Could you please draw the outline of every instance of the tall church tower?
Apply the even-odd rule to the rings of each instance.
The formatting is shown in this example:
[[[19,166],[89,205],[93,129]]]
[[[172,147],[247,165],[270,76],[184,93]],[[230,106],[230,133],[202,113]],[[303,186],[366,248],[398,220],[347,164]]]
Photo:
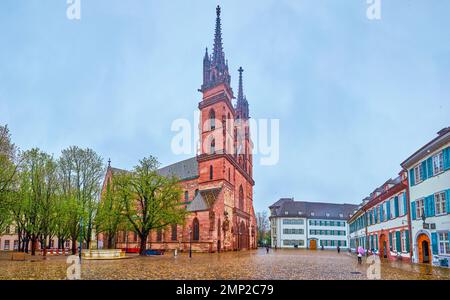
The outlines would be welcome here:
[[[242,68],[239,69],[239,86],[237,104],[233,106],[234,95],[230,84],[231,78],[223,47],[221,21],[221,9],[217,5],[215,30],[213,50],[210,56],[207,47],[203,60],[203,83],[199,90],[202,94],[202,99],[199,103],[200,115],[200,147],[198,157],[199,177],[198,182],[200,191],[211,190],[217,191],[213,206],[209,216],[211,223],[219,226],[210,226],[211,240],[217,241],[217,250],[230,250],[256,248],[256,223],[253,205],[253,188],[254,182],[252,178],[252,146],[248,124],[249,114],[248,103],[243,93]]]

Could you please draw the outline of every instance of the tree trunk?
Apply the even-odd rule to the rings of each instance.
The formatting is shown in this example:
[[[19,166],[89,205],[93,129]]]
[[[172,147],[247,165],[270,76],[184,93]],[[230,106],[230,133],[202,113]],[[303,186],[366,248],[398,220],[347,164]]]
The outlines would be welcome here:
[[[140,235],[141,240],[140,241],[140,255],[145,255],[147,242],[148,233],[144,233],[141,237]]]
[[[77,246],[76,239],[72,237],[72,255],[75,255],[77,252]]]
[[[31,255],[34,256],[35,256],[36,248],[37,239],[34,234],[33,236],[32,234],[31,241]]]
[[[108,249],[113,249],[113,241],[114,237],[112,235],[108,234],[108,239],[107,241],[108,245]]]

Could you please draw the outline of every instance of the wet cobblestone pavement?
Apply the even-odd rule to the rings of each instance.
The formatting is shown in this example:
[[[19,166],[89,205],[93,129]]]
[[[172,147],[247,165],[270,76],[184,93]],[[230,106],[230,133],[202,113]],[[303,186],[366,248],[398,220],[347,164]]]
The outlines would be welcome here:
[[[194,253],[191,259],[184,253],[175,258],[170,253],[163,256],[141,257],[132,254],[129,259],[93,261],[83,260],[82,267],[82,279],[90,280],[95,279],[221,279],[225,280],[234,279],[342,279],[351,279],[362,280],[367,279],[367,264],[358,265],[356,257],[344,252],[340,254],[330,251],[286,250],[272,250],[267,255],[263,249],[253,251],[206,254]],[[10,261],[10,253],[0,253],[0,279],[65,279],[67,270],[66,257],[60,256],[53,256],[44,261],[40,255],[35,257],[27,256],[27,261]],[[381,269],[381,279],[389,279],[393,280],[404,279],[439,279],[450,280],[450,269],[397,262],[382,262]]]

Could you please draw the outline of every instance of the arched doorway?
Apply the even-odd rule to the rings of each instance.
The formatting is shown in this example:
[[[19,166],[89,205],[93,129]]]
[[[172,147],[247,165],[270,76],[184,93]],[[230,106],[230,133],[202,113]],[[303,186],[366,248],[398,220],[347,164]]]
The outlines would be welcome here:
[[[418,259],[420,263],[430,263],[431,261],[430,252],[431,254],[430,247],[430,242],[429,238],[427,234],[422,233],[417,237],[418,255]]]
[[[379,241],[380,257],[384,258],[388,258],[388,257],[390,253],[386,236],[385,234],[381,234],[380,237]]]

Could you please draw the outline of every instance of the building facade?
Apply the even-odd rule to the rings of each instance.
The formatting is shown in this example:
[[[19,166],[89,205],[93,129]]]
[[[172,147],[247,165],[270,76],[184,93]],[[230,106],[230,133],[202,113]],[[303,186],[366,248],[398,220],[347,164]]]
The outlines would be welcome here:
[[[200,111],[200,146],[197,156],[160,169],[160,174],[177,176],[184,191],[183,198],[187,209],[190,213],[184,225],[174,225],[169,228],[151,233],[148,242],[152,249],[171,249],[188,250],[192,240],[192,251],[213,252],[256,248],[256,220],[253,205],[253,174],[252,141],[250,136],[249,119],[249,106],[243,90],[243,68],[238,68],[239,76],[237,100],[233,105],[234,94],[231,85],[231,77],[223,49],[221,27],[220,6],[217,11],[213,50],[211,55],[206,51],[203,61],[203,83],[199,90],[202,94],[202,98],[198,104]],[[136,249],[140,243],[135,232],[119,232],[116,245],[120,248]],[[121,170],[109,166],[104,183]]]
[[[339,204],[297,201],[292,198],[283,198],[278,201],[269,207],[271,213],[270,217],[271,233],[271,246],[279,248],[302,248],[315,249],[323,247],[325,249],[331,249],[339,247],[344,248],[348,248],[348,231],[347,220],[350,215],[357,207],[356,205],[346,204]]]
[[[367,250],[378,254],[382,257],[390,259],[399,259],[409,261],[411,257],[410,236],[408,205],[408,190],[407,173],[402,171],[397,178],[388,180],[381,186],[377,188],[367,197],[363,200],[356,213],[348,220],[350,236],[350,247],[354,252],[360,246]]]
[[[17,251],[19,248],[19,237],[17,227],[13,225],[8,225],[3,235],[0,235],[0,251]],[[47,249],[69,249],[70,245],[70,241],[65,241],[61,244],[58,243],[58,239],[55,237],[47,240]],[[42,250],[41,244],[38,240],[36,243],[36,247],[37,251]],[[31,250],[31,242],[28,242],[28,249]]]
[[[409,187],[412,251],[413,261],[419,263],[432,263],[433,265],[448,266],[450,258],[450,241],[449,237],[450,223],[450,126],[438,132],[438,136],[425,145],[404,161],[401,165],[409,175]]]

